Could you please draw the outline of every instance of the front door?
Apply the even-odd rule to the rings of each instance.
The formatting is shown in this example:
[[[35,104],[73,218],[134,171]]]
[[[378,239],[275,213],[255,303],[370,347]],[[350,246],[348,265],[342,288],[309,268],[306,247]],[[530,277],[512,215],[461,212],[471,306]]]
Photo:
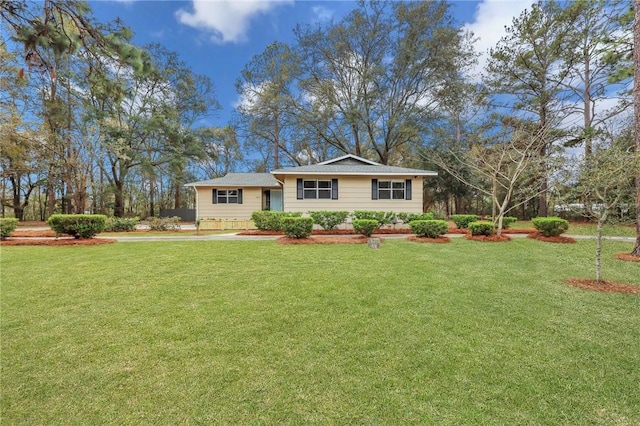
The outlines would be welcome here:
[[[273,211],[283,211],[283,201],[282,190],[270,190],[270,202],[269,209]]]

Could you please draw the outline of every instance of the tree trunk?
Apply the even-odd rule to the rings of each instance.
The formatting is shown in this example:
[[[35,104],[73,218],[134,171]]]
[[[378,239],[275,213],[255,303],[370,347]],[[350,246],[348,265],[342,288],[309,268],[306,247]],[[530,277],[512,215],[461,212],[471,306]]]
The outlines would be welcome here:
[[[640,156],[640,0],[635,0],[635,6],[634,38],[634,45],[633,49],[634,65],[634,89],[633,87],[634,99],[635,125],[634,148],[636,157]],[[640,256],[640,171],[636,170],[635,185],[636,183],[636,237],[635,246],[632,252],[633,255]]]
[[[182,206],[182,192],[180,183],[176,182],[175,187],[174,209],[180,209]]]
[[[116,180],[114,187],[114,217],[124,217],[125,210],[124,209],[124,193],[123,184],[122,180]]]
[[[602,244],[602,240],[603,226],[604,220],[600,219],[597,224],[597,228],[596,251],[595,258],[596,276],[596,280],[599,284],[602,282],[601,269],[601,260]]]

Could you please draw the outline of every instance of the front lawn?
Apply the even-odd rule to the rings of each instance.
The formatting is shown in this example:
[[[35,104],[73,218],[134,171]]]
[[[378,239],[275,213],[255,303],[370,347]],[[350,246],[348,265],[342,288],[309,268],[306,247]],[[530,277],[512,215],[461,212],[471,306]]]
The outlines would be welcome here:
[[[565,277],[593,278],[593,241],[553,245],[524,238],[505,243],[480,243],[457,238],[448,244],[423,244],[387,239],[377,251],[362,245],[286,246],[270,241],[213,241],[124,243],[90,247],[3,247],[1,253],[1,418],[3,424],[555,424],[640,424],[640,296],[587,292],[562,283]],[[615,260],[614,253],[631,251],[631,243],[605,242],[603,272],[606,279],[640,285],[640,264]]]

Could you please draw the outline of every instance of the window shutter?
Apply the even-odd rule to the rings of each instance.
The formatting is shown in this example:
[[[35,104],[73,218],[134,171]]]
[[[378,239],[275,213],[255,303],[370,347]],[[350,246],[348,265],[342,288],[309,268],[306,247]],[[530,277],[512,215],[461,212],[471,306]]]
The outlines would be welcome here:
[[[303,180],[302,178],[298,178],[297,181],[297,199],[303,199]]]
[[[337,200],[338,198],[338,179],[332,179],[332,198],[333,200]]]
[[[378,198],[378,180],[376,179],[372,179],[372,190],[371,199],[373,200],[377,200]]]
[[[412,181],[411,179],[407,179],[405,182],[405,199],[407,200],[411,200],[412,198]]]
[[[213,189],[212,192],[212,203],[215,204],[217,203],[217,189]]]
[[[242,204],[243,202],[243,191],[242,189],[238,189],[238,204]]]

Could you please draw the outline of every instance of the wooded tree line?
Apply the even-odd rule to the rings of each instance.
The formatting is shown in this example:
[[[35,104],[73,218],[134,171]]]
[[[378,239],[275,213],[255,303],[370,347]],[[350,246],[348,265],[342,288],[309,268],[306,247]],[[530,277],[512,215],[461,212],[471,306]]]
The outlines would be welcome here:
[[[570,201],[590,206],[594,198],[587,194],[567,196],[581,179],[568,157],[577,153],[585,160],[613,147],[629,154],[629,186],[619,203],[637,207],[638,167],[637,116],[633,102],[634,40],[638,0],[540,1],[514,19],[480,71],[474,36],[454,21],[448,2],[360,2],[340,21],[295,27],[293,43],[274,42],[245,66],[235,84],[242,101],[227,128],[198,128],[199,121],[218,108],[210,79],[192,73],[176,54],[158,46],[133,46],[130,32],[122,22],[96,23],[86,3],[64,0],[30,3],[25,0],[1,3],[0,15],[14,43],[1,45],[2,180],[3,208],[12,209],[18,217],[47,216],[54,212],[96,211],[124,215],[156,215],[159,207],[184,207],[187,195],[180,186],[190,180],[210,178],[235,170],[268,171],[279,167],[317,162],[350,152],[385,164],[439,170],[440,176],[425,189],[428,209],[437,207],[446,213],[476,212],[503,215],[510,211],[524,217],[549,214],[555,205]]]

